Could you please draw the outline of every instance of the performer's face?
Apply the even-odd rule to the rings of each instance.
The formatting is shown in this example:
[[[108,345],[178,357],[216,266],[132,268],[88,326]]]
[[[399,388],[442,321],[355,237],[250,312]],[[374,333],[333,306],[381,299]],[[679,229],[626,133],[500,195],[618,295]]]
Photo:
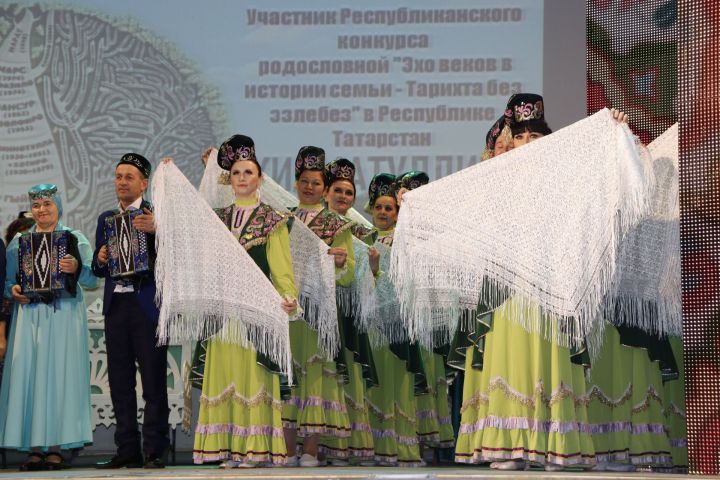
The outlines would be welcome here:
[[[503,138],[501,134],[501,137],[497,138],[494,148],[493,156],[497,156],[501,154],[506,152],[511,149],[504,138]]]
[[[397,204],[400,205],[402,204],[403,195],[408,191],[408,189],[404,187],[400,187],[397,192],[396,194]]]
[[[307,170],[301,173],[301,174],[296,182],[296,187],[300,203],[308,205],[315,205],[319,203],[325,190],[324,175],[323,171],[311,170]]]
[[[59,211],[55,203],[48,197],[32,201],[31,211],[38,227],[43,230],[46,230],[56,225],[59,218]]]
[[[544,135],[538,132],[534,132],[524,131],[525,132],[518,133],[513,136],[513,143],[514,147],[518,147],[543,137]]]
[[[381,196],[376,199],[372,210],[373,222],[374,226],[380,230],[388,230],[394,226],[397,220],[398,208],[394,197],[388,196]]]
[[[148,181],[136,167],[128,164],[122,164],[117,166],[115,176],[115,188],[118,199],[124,206],[129,205],[142,196],[148,185]]]
[[[260,172],[256,163],[249,160],[242,160],[234,163],[230,172],[230,181],[236,197],[241,198],[248,198],[254,196],[260,184],[261,180]]]
[[[330,209],[331,210],[344,216],[352,206],[355,199],[355,192],[353,184],[347,180],[337,180],[330,185],[325,195],[325,199]]]

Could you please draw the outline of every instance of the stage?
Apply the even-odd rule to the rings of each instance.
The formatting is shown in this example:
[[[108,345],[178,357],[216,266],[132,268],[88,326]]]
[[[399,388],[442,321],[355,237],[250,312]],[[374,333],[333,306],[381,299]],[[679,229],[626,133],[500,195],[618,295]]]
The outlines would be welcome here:
[[[546,472],[538,468],[520,472],[514,471],[496,471],[487,467],[459,466],[415,468],[350,467],[292,468],[268,468],[223,470],[216,467],[173,466],[162,470],[124,469],[111,471],[86,468],[80,468],[54,472],[19,472],[15,470],[1,471],[0,478],[42,478],[46,479],[67,478],[98,479],[193,479],[210,478],[217,479],[232,478],[255,479],[371,479],[379,480],[384,479],[412,480],[418,479],[479,479],[490,478],[541,479],[546,478],[615,480],[616,479],[672,479],[687,478],[687,474],[676,474],[641,472],[626,473],[604,472],[588,472],[577,469],[556,473]],[[715,478],[708,476],[698,476],[694,478]]]

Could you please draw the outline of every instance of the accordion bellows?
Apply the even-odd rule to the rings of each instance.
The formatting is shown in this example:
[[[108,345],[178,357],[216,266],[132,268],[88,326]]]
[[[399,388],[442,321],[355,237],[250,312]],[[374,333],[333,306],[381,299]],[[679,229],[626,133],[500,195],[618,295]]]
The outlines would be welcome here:
[[[59,262],[65,255],[70,254],[77,257],[77,239],[70,233],[66,231],[55,231],[53,232],[29,232],[22,235],[19,240],[19,274],[22,293],[33,301],[49,301],[56,297],[69,296],[76,296],[76,279],[74,275],[67,275],[60,270]]]
[[[128,211],[113,216],[107,217],[105,221],[105,231],[108,249],[108,267],[112,278],[116,279],[148,274],[151,270],[148,245],[148,234],[133,228],[132,222],[135,217],[142,214],[142,210],[137,209]]]

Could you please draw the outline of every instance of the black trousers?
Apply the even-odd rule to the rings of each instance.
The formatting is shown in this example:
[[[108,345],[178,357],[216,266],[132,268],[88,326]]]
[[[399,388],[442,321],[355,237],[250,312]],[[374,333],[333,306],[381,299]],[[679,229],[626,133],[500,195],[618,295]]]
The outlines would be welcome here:
[[[148,316],[142,308],[137,299],[136,293],[114,293],[110,310],[105,317],[105,338],[107,353],[109,383],[112,403],[116,419],[116,429],[114,438],[118,455],[134,455],[142,453],[137,417],[136,374],[136,360],[139,367],[145,405],[142,432],[142,451],[148,456],[158,456],[164,453],[169,445],[168,433],[169,429],[168,422],[169,414],[166,373],[167,363],[167,346],[157,347],[156,321]]]

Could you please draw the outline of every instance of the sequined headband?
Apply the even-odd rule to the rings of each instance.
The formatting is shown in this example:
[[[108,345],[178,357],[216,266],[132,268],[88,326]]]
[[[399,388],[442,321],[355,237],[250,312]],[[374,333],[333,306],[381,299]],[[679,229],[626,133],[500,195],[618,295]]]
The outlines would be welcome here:
[[[343,165],[333,164],[329,169],[330,176],[334,179],[344,179],[353,182],[354,178],[355,170],[351,166],[347,165]]]
[[[542,120],[544,117],[544,109],[543,102],[539,100],[533,103],[522,103],[522,104],[513,106],[513,110],[508,109],[505,114],[508,118],[513,117],[514,122],[518,123],[533,120]]]
[[[400,182],[400,186],[409,190],[412,190],[424,185],[424,183],[419,180],[415,179],[403,178]]]
[[[382,183],[382,185],[379,182],[371,184],[369,193],[371,198],[375,199],[381,196],[394,196],[392,181],[391,183]]]
[[[256,162],[256,155],[254,146],[241,146],[234,148],[228,143],[221,145],[218,155],[218,163],[224,170],[229,170],[236,161],[247,160]]]
[[[310,155],[303,157],[299,157],[296,161],[296,170],[322,170],[324,167],[324,156],[320,155]]]
[[[57,194],[57,186],[53,185],[48,186],[36,191],[32,191],[28,193],[31,201],[47,198],[51,198]]]

